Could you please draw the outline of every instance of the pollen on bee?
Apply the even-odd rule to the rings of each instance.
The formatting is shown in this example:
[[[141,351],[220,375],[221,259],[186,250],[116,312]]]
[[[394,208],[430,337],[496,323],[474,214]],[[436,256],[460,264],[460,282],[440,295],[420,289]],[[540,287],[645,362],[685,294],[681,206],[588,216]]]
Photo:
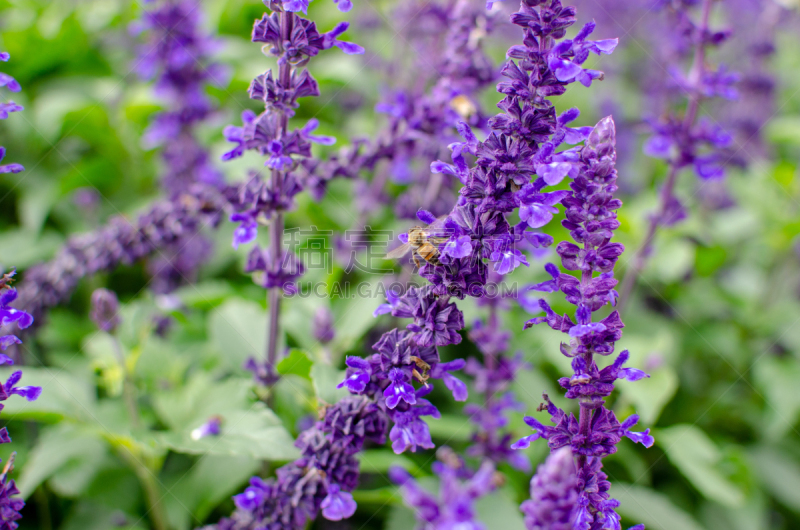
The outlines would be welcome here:
[[[451,99],[450,104],[451,108],[464,118],[468,118],[476,113],[477,109],[473,102],[465,95],[461,94]]]

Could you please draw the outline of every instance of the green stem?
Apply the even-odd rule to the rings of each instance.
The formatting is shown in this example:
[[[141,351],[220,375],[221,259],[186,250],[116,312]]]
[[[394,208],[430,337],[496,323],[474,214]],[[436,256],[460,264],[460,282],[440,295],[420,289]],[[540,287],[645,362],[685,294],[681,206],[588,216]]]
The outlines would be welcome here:
[[[141,422],[137,402],[136,389],[131,375],[127,367],[126,360],[119,339],[114,335],[112,339],[114,350],[123,372],[123,399],[126,405],[132,426],[138,430],[141,426]]]

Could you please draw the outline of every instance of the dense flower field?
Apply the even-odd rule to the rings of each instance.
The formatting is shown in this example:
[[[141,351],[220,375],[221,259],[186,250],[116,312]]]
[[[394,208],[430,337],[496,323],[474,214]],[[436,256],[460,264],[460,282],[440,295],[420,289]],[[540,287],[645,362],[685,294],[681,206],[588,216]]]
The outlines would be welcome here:
[[[796,0],[375,0],[65,0],[1,0],[0,5],[0,428],[0,529],[300,530],[305,528],[368,530],[786,530],[800,528],[800,17]]]

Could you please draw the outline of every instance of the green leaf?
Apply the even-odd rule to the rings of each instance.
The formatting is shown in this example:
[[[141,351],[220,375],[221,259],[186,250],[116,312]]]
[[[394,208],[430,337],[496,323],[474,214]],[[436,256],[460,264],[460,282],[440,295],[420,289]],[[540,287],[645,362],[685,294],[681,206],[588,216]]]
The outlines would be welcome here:
[[[38,236],[51,209],[58,199],[58,193],[56,187],[52,182],[44,181],[40,181],[32,185],[28,186],[21,195],[19,202],[20,221],[25,230],[32,236]]]
[[[800,116],[796,115],[785,115],[775,117],[768,122],[766,128],[766,135],[772,142],[796,145],[800,144]]]
[[[436,445],[446,444],[452,442],[461,442],[470,440],[473,429],[473,425],[466,416],[443,414],[440,419],[426,418],[426,421],[429,425],[431,436],[440,440],[441,444]]]
[[[766,421],[766,434],[770,439],[775,440],[782,438],[795,424],[800,413],[800,394],[797,390],[797,385],[800,380],[800,365],[796,359],[790,357],[786,358],[779,358],[772,356],[765,356],[753,365],[755,383],[757,387],[763,394],[769,406],[765,410],[764,417]]]
[[[412,530],[416,528],[418,523],[413,510],[406,506],[401,504],[395,504],[390,510],[384,526],[384,530]]]
[[[706,435],[703,431],[692,425],[676,425],[665,429],[659,429],[654,435],[657,442],[665,452],[669,459],[694,486],[707,498],[718,502],[726,506],[735,507],[743,501],[744,497],[743,492],[725,476],[719,469],[722,456],[715,444]]]
[[[201,425],[214,415],[224,417],[231,412],[247,410],[261,405],[255,404],[250,400],[252,384],[251,380],[237,377],[233,377],[220,381],[214,381],[208,374],[200,372],[190,379],[186,385],[173,391],[158,393],[153,396],[153,405],[160,418],[173,430],[191,430]]]
[[[18,396],[13,396],[4,403],[3,415],[4,419],[30,420],[50,423],[54,423],[65,418],[81,421],[92,421],[96,400],[95,390],[92,384],[58,368],[43,368],[25,367],[21,382],[25,386],[38,386],[42,388],[42,393],[36,401],[29,402]],[[0,379],[6,380],[14,369],[2,368],[0,372]]]
[[[380,488],[366,490],[362,489],[358,489],[352,492],[355,501],[361,506],[368,504],[378,505],[380,508],[390,504],[395,504],[401,502],[401,497],[396,487],[384,487]]]
[[[361,465],[362,472],[367,473],[375,473],[386,474],[391,466],[399,466],[413,474],[417,474],[421,471],[417,465],[405,456],[395,454],[391,449],[369,449],[358,453],[357,457]]]
[[[63,243],[63,237],[45,229],[38,238],[32,237],[30,233],[24,230],[18,230],[4,229],[0,236],[0,256],[7,257],[13,256],[13,265],[19,269],[24,269],[33,264],[50,258]],[[7,262],[6,266],[12,264]]]
[[[272,412],[265,408],[259,408],[254,405],[254,409],[245,411],[232,411],[223,416],[222,431],[220,435],[194,439],[190,429],[155,434],[157,442],[179,453],[239,456],[248,456],[256,459],[281,461],[297,459],[300,455],[294,444],[294,440],[282,425],[280,421]]]
[[[284,375],[293,374],[306,379],[310,379],[310,373],[312,366],[312,362],[304,351],[297,349],[292,349],[287,357],[283,358],[277,365],[277,370],[279,374]]]
[[[106,444],[95,436],[91,431],[77,427],[73,424],[66,423],[44,429],[21,472],[17,485],[20,490],[22,498],[26,499],[40,484],[57,473],[61,472],[61,476],[54,489],[61,495],[76,497],[87,487],[104,462],[103,456],[107,450]]]
[[[197,521],[203,521],[220,502],[234,494],[239,492],[250,476],[257,473],[261,465],[258,460],[247,456],[206,455],[197,462],[191,469],[189,473],[182,473],[178,481],[171,485],[170,490],[180,502],[184,509],[189,508]]]
[[[184,286],[176,290],[174,294],[179,297],[183,304],[190,308],[206,310],[216,307],[222,304],[233,292],[229,283],[221,281],[212,281],[214,280],[200,283]]]
[[[655,424],[664,407],[675,394],[678,388],[678,377],[674,370],[668,365],[664,365],[650,372],[651,377],[636,381],[619,380],[615,383],[624,398],[630,400],[636,413],[640,415],[640,424],[646,427]]]
[[[800,514],[800,466],[792,457],[773,447],[759,446],[750,451],[749,455],[753,463],[752,467],[768,491],[781,503]]]
[[[318,401],[330,404],[334,404],[350,394],[345,388],[336,388],[345,378],[346,370],[339,370],[330,365],[323,362],[318,362],[313,364],[310,371],[310,375]]]
[[[718,245],[714,246],[698,246],[696,250],[695,261],[695,269],[700,276],[711,276],[726,262],[727,254],[724,247]]]
[[[691,270],[695,262],[695,245],[687,240],[681,239],[674,239],[661,242],[657,249],[657,258],[651,259],[648,266],[648,272],[660,282],[669,282],[676,281],[685,276],[686,272]]]
[[[126,514],[116,508],[100,505],[94,502],[82,500],[75,504],[71,509],[63,524],[59,525],[59,530],[107,530],[111,528],[118,530],[143,530],[150,528],[146,519],[132,513]],[[119,526],[120,515],[126,516],[127,524],[123,526]]]
[[[356,343],[376,321],[373,314],[378,305],[384,302],[384,300],[368,296],[362,297],[356,296],[344,300],[342,304],[337,304],[333,306],[335,337],[331,347],[334,351],[346,351],[352,349]],[[364,292],[375,293],[380,282],[373,282],[364,287]]]
[[[476,510],[479,520],[485,524],[487,529],[508,530],[525,530],[523,518],[518,504],[514,500],[514,491],[508,488],[503,488],[479,499],[476,503]]]
[[[265,347],[266,341],[266,311],[257,303],[241,299],[231,299],[213,310],[208,320],[208,333],[211,340],[217,350],[224,365],[236,371],[242,371],[242,366],[247,359],[253,356],[258,357]]]
[[[667,496],[644,487],[614,482],[611,492],[612,497],[620,501],[620,505],[617,511],[624,517],[636,523],[644,523],[648,530],[704,530],[704,528],[689,515],[673,504]]]

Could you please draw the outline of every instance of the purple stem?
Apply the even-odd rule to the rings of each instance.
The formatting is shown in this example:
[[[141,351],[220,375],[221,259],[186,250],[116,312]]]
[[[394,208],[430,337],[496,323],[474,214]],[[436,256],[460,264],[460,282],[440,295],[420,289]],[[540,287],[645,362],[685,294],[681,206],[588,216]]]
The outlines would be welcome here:
[[[659,195],[659,207],[656,215],[650,217],[648,230],[643,242],[635,254],[630,270],[626,273],[619,291],[620,295],[616,307],[621,316],[639,275],[643,269],[652,251],[652,246],[657,230],[667,219],[668,209],[672,199],[679,171],[682,166],[681,155],[669,162],[670,167],[667,179]],[[711,7],[713,0],[703,0],[702,16],[699,34],[699,40],[696,44],[693,61],[689,76],[689,86],[695,86],[699,81],[705,67],[706,42],[705,35],[708,29]],[[688,103],[682,126],[682,134],[688,137],[694,124],[700,104],[700,93],[694,89],[688,96]]]
[[[596,406],[590,398],[586,401],[581,399],[579,405],[579,431],[588,441],[591,430],[591,422],[593,413]],[[593,274],[591,270],[587,271],[582,271],[581,277],[582,291],[591,286]],[[578,469],[582,469],[586,463],[586,456],[578,453],[577,457]],[[586,366],[592,366],[593,358],[593,353],[590,349],[585,355]],[[584,248],[591,250],[589,243],[585,243]]]
[[[277,359],[277,346],[280,327],[280,309],[282,297],[281,286],[268,289],[268,332],[266,352],[266,360],[268,373],[274,376]],[[270,245],[273,258],[283,262],[283,250],[282,239],[284,228],[283,214],[279,211],[275,213],[274,217],[269,227]],[[295,15],[291,12],[281,11],[280,16],[281,34],[283,42],[289,42]],[[280,65],[278,83],[285,87],[290,86],[291,81],[291,65],[287,61]],[[271,177],[273,190],[281,190],[283,183],[283,171],[273,168]],[[283,112],[279,136],[285,135],[288,124],[288,115]]]

